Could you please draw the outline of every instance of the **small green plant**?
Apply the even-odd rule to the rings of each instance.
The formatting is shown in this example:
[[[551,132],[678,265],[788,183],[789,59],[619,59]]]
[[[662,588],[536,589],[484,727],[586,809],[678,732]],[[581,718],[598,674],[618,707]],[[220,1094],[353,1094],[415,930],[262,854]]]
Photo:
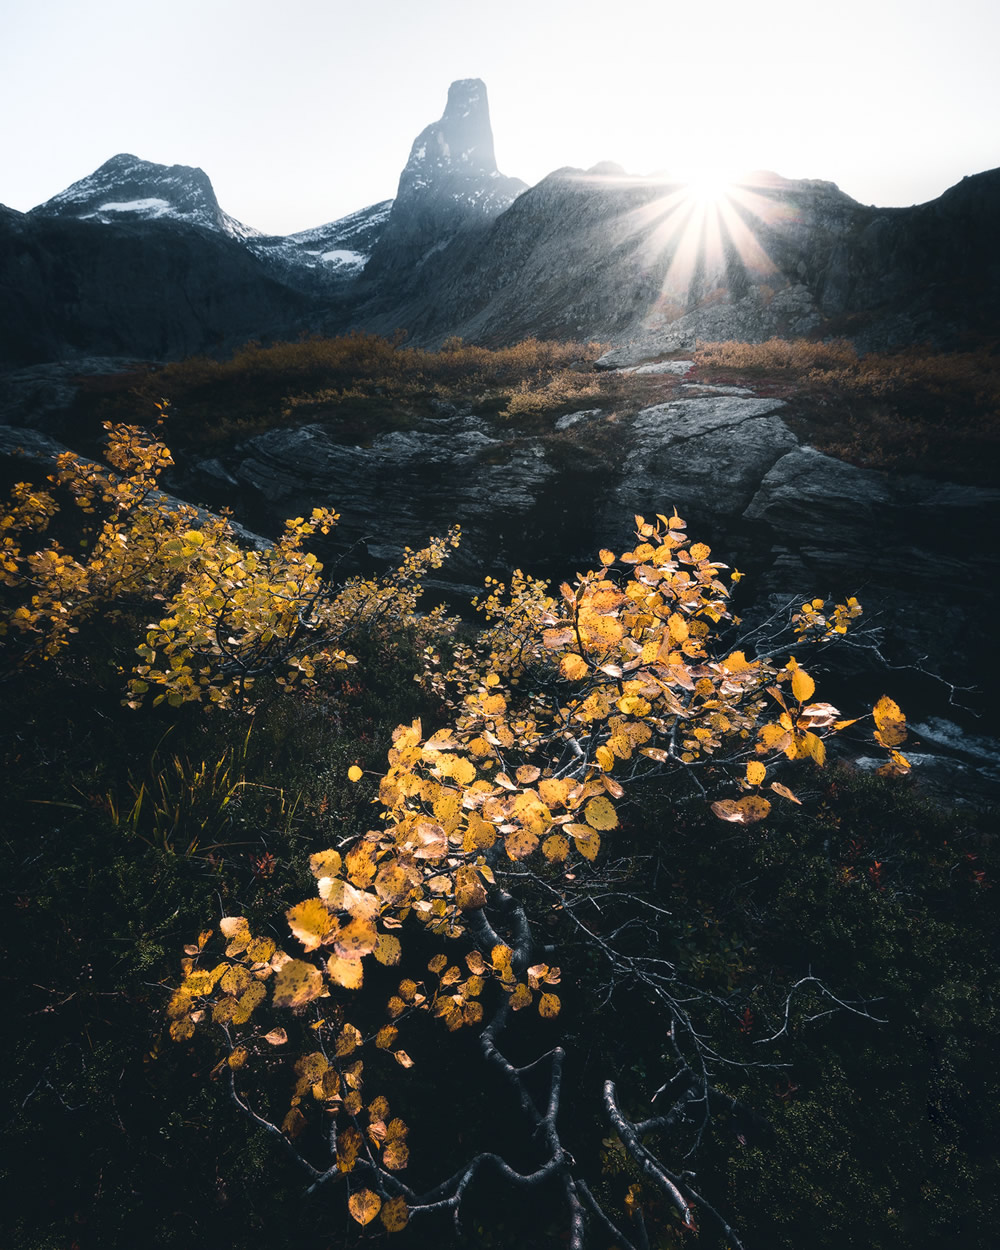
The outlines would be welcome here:
[[[253,723],[238,747],[227,747],[214,759],[194,760],[180,752],[162,760],[159,743],[151,756],[145,779],[129,774],[124,801],[113,792],[107,794],[107,806],[115,827],[131,831],[157,849],[186,857],[211,854],[222,849],[250,845],[254,840],[237,836],[245,831],[250,798],[265,796],[272,824],[276,819],[284,836],[290,834],[299,808],[299,797],[289,798],[283,789],[247,780],[245,775]]]

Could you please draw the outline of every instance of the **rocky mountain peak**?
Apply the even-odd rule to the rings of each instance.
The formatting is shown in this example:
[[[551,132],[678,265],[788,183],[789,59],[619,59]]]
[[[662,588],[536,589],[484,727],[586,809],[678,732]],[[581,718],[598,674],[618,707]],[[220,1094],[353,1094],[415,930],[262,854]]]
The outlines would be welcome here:
[[[181,165],[168,166],[144,160],[131,154],[121,153],[109,159],[90,174],[30,211],[34,216],[65,217],[103,222],[168,219],[223,232],[237,238],[251,237],[259,232],[242,224],[221,209],[208,175],[200,168]]]
[[[441,252],[460,235],[485,225],[505,210],[527,187],[521,180],[504,176],[497,170],[486,86],[480,79],[460,79],[451,84],[442,118],[424,128],[415,140],[401,175],[392,211],[364,274],[367,281],[391,271],[396,279],[405,282],[422,268],[428,258]]]
[[[440,120],[427,126],[414,142],[400,181],[399,193],[418,192],[443,174],[496,176],[497,171],[486,87],[480,79],[462,79],[451,83],[444,112]]]

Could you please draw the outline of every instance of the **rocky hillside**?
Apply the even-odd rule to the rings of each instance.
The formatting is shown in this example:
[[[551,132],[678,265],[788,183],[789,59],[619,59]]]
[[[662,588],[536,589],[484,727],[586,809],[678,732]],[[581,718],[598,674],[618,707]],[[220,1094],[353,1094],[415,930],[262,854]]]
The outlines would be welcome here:
[[[15,365],[99,355],[165,359],[205,351],[225,351],[250,338],[286,334],[307,323],[314,302],[282,280],[228,232],[183,222],[166,213],[153,216],[126,214],[112,221],[66,214],[22,214],[4,210],[0,215],[0,283],[6,295],[0,306],[0,364]]]
[[[1000,322],[1000,252],[992,226],[1000,206],[1000,170],[970,177],[932,203],[904,210],[863,207],[827,181],[789,181],[772,174],[756,174],[724,191],[717,202],[702,203],[683,186],[630,177],[614,167],[599,166],[589,171],[560,169],[518,198],[475,243],[459,239],[427,262],[420,290],[401,296],[394,319],[429,341],[455,333],[474,341],[503,342],[523,334],[627,340],[632,346],[618,358],[622,363],[693,346],[696,338],[761,341],[769,337],[832,334],[850,336],[866,349],[926,341],[949,346],[968,336],[990,336]],[[371,321],[375,328],[388,329],[386,318]]]
[[[574,569],[590,568],[600,547],[622,544],[634,526],[633,515],[679,510],[694,535],[746,575],[735,602],[744,624],[733,633],[732,646],[753,649],[756,626],[806,599],[859,597],[884,659],[902,667],[888,673],[865,646],[836,654],[836,672],[888,683],[922,727],[913,751],[930,772],[940,750],[981,770],[983,784],[1000,785],[997,744],[975,744],[986,723],[962,718],[961,707],[990,707],[1000,693],[991,657],[1000,575],[993,535],[1000,524],[1000,490],[855,467],[815,449],[803,435],[788,402],[740,387],[705,384],[690,361],[672,359],[613,376],[614,390],[596,392],[589,406],[554,417],[514,419],[455,396],[400,405],[395,417],[362,432],[334,401],[304,421],[204,448],[173,443],[178,463],[165,483],[175,494],[216,510],[227,505],[252,532],[273,536],[286,518],[333,504],[342,518],[322,557],[343,574],[394,564],[404,544],[416,548],[458,522],[463,543],[430,585],[465,612],[485,573],[506,581],[515,566],[557,581]],[[26,472],[15,448],[51,459],[44,434],[0,428],[0,466],[17,475]],[[921,666],[941,674],[963,690],[920,675]]]

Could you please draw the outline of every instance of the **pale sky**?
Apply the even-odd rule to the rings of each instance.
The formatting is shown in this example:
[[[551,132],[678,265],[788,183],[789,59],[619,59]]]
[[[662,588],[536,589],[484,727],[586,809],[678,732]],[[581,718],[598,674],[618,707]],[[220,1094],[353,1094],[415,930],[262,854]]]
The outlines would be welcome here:
[[[451,80],[479,76],[487,85],[499,168],[532,184],[557,167],[613,160],[638,174],[718,165],[830,180],[864,204],[906,205],[934,198],[965,175],[1000,166],[1000,1],[840,0],[833,5],[802,0],[504,0],[44,0],[0,0],[0,203],[27,211],[122,151],[161,163],[201,166],[211,177],[222,207],[250,226],[282,234],[318,225],[392,195],[415,134],[441,115]]]

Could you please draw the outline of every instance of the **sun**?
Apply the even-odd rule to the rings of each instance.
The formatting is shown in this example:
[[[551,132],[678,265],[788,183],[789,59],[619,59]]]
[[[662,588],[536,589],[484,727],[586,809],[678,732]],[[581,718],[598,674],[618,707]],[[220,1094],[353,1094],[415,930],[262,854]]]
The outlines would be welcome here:
[[[696,204],[706,208],[719,205],[731,196],[734,188],[734,179],[731,173],[719,168],[705,167],[689,171],[683,175],[684,196]]]
[[[766,248],[766,226],[784,211],[780,198],[760,175],[738,173],[722,167],[703,165],[652,177],[654,196],[632,211],[633,229],[642,236],[648,265],[662,270],[660,307],[689,311],[706,300],[733,299],[734,294],[773,280],[779,271]]]

